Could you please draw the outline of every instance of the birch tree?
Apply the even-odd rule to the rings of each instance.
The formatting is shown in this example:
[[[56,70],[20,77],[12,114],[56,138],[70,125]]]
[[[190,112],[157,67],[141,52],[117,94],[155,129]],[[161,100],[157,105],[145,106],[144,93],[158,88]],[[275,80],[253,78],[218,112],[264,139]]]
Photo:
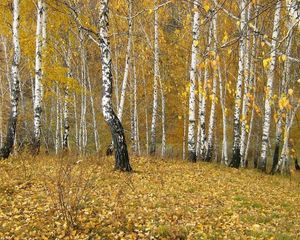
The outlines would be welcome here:
[[[199,44],[200,26],[200,14],[198,8],[198,1],[194,0],[194,10],[193,8],[194,13],[193,20],[192,35],[193,39],[192,46],[191,63],[190,70],[190,79],[189,102],[189,112],[188,135],[188,157],[189,161],[196,162],[197,157],[196,156],[196,152],[195,129],[195,122],[196,107],[195,98],[196,82],[197,66],[198,48]]]
[[[206,158],[205,160],[209,162],[212,160],[213,150],[213,136],[215,128],[215,119],[216,111],[217,91],[217,79],[218,75],[217,66],[219,64],[217,60],[218,60],[217,53],[217,16],[214,9],[213,9],[212,14],[212,27],[214,43],[213,50],[213,56],[212,65],[211,63],[213,70],[213,81],[212,92],[210,96],[211,100],[211,110],[210,114],[208,130],[207,147]]]
[[[132,169],[130,165],[129,160],[128,152],[123,127],[120,121],[115,113],[113,109],[112,102],[112,68],[110,47],[109,36],[109,11],[108,0],[101,0],[100,5],[100,18],[99,22],[100,26],[100,35],[99,33],[100,41],[101,56],[102,66],[102,85],[103,89],[102,96],[102,107],[104,118],[110,128],[112,136],[115,153],[115,169],[123,171],[131,171]]]
[[[283,126],[283,112],[281,108],[279,108],[277,114],[276,131],[275,148],[273,157],[272,172],[273,173],[275,173],[277,165],[279,160],[280,154],[280,148],[282,140]],[[281,82],[279,97],[279,99],[281,99],[286,96],[287,92],[288,85],[290,81],[291,61],[288,57],[284,62],[283,76]],[[292,48],[293,30],[292,18],[290,16],[287,21],[288,36],[287,36],[286,41],[285,48],[286,46],[285,56],[290,56]],[[290,6],[289,5],[287,1],[287,5],[288,11]]]
[[[244,79],[244,68],[245,60],[244,62],[245,54],[245,50],[246,40],[245,36],[246,22],[247,13],[246,9],[247,0],[240,0],[239,2],[241,14],[240,21],[240,32],[239,49],[238,72],[238,76],[236,86],[236,91],[234,107],[234,127],[233,146],[233,150],[232,161],[230,162],[230,166],[233,167],[238,168],[240,165],[240,159],[241,161],[240,152],[240,138],[241,140],[240,131],[240,118],[242,98],[242,86]]]
[[[263,171],[266,171],[268,146],[269,142],[270,128],[272,112],[271,111],[271,105],[273,94],[273,84],[275,76],[275,69],[277,53],[277,49],[280,25],[281,1],[277,0],[274,18],[274,23],[272,37],[272,41],[270,58],[264,60],[264,64],[266,69],[267,75],[266,96],[264,110],[262,141],[261,156],[258,164],[258,168]]]
[[[13,55],[13,59],[11,69],[11,92],[10,101],[11,107],[6,138],[2,148],[0,150],[0,159],[8,158],[12,151],[14,145],[17,125],[18,111],[18,107],[20,92],[20,81],[19,70],[21,54],[19,34],[19,25],[20,19],[19,12],[20,14],[19,5],[19,0],[13,0],[13,21],[12,25]]]
[[[45,18],[45,4],[44,0],[38,0],[37,10],[37,14],[36,37],[36,41],[35,64],[35,70],[34,93],[34,146],[33,144],[34,150],[34,154],[39,153],[41,141],[41,125],[42,103],[42,82],[43,72],[42,68],[43,48],[44,41],[43,37],[45,36],[45,32],[42,31],[46,28],[42,25],[44,25],[46,21]]]
[[[125,67],[123,80],[122,85],[120,100],[120,104],[118,107],[118,117],[122,123],[122,121],[123,112],[125,101],[126,91],[128,78],[130,65],[130,61],[132,44],[132,31],[133,27],[132,10],[132,0],[128,0],[128,40],[126,53],[125,62]]]
[[[155,1],[154,14],[154,73],[153,94],[153,100],[152,115],[151,128],[150,151],[150,155],[155,155],[156,151],[156,123],[158,108],[158,79],[160,78],[159,61],[159,21],[158,10],[157,1]]]
[[[200,132],[200,152],[198,158],[202,160],[205,160],[206,154],[206,147],[207,143],[206,132],[206,101],[208,89],[207,87],[209,78],[209,70],[208,66],[209,62],[207,57],[204,62],[205,63],[204,76],[203,83],[200,89],[201,95],[201,96],[199,104],[200,105],[199,110]],[[211,49],[211,45],[213,36],[213,25],[209,24],[209,31],[206,50],[206,55],[209,55]]]

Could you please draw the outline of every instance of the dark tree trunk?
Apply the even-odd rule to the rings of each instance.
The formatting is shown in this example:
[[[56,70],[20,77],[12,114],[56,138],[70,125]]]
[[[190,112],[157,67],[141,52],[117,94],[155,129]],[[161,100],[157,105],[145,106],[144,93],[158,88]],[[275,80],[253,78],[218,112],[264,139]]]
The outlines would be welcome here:
[[[188,151],[188,159],[190,162],[194,162],[195,163],[197,159],[196,152],[194,151]]]
[[[125,136],[123,127],[121,123],[115,114],[113,112],[113,118],[107,122],[111,130],[113,143],[115,155],[115,168],[116,170],[127,171],[131,171],[132,169],[129,162],[129,158],[127,149],[127,145],[125,140]]]
[[[295,158],[295,168],[296,170],[300,170],[300,166],[298,162],[298,160],[299,159]]]
[[[208,146],[208,148],[206,154],[205,161],[207,162],[211,162],[212,161],[213,151],[213,147],[212,146]]]
[[[239,168],[240,166],[241,159],[240,152],[240,148],[238,147],[233,149],[233,154],[232,161],[231,161],[229,166],[235,168]]]
[[[9,119],[7,132],[6,141],[3,146],[1,150],[0,148],[0,159],[7,159],[12,151],[13,149],[13,148],[15,137],[17,122],[17,116],[15,116],[14,118],[13,113],[10,114],[10,119]]]
[[[274,174],[275,174],[276,168],[277,165],[279,160],[279,156],[280,144],[278,143],[276,143],[274,154],[273,159],[273,161],[271,173]]]

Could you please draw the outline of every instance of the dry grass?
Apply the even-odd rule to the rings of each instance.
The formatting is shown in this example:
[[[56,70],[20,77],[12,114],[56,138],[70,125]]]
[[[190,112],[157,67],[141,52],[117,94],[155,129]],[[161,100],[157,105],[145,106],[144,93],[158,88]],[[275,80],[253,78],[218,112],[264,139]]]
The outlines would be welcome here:
[[[82,160],[75,157],[56,158],[50,157],[42,157],[35,159],[25,156],[0,163],[0,239],[300,239],[300,183],[298,177],[287,178],[262,174],[253,170],[235,170],[212,164],[200,163],[194,164],[172,160],[165,161],[145,158],[131,159],[135,172],[131,174],[112,171],[113,159],[91,157]]]

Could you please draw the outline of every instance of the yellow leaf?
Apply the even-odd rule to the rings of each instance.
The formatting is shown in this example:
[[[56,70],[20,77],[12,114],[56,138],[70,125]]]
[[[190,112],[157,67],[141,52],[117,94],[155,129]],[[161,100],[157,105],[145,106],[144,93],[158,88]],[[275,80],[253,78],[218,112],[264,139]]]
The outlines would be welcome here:
[[[294,91],[292,90],[294,89],[289,89],[288,92],[289,95],[292,96]]]
[[[204,7],[205,11],[208,12],[210,8],[211,7],[207,4],[205,4]]]

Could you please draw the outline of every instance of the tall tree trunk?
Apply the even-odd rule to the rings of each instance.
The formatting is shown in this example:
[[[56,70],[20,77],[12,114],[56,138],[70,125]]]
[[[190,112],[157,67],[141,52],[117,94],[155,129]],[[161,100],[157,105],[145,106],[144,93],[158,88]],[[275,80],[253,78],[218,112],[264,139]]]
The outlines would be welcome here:
[[[218,67],[219,83],[220,99],[222,114],[222,127],[223,131],[222,148],[222,156],[221,163],[227,166],[228,164],[228,153],[227,134],[227,122],[226,103],[226,87],[223,88],[226,84],[227,81],[223,82],[222,77],[221,67],[219,63]],[[226,71],[225,70],[225,74],[226,76]],[[224,78],[227,79],[226,77]]]
[[[197,157],[196,156],[196,152],[195,129],[195,117],[196,107],[195,98],[196,82],[197,66],[198,48],[199,44],[200,26],[200,14],[198,8],[198,1],[196,0],[194,2],[194,12],[192,32],[193,37],[192,48],[191,62],[190,71],[190,82],[189,105],[189,113],[188,136],[188,157],[189,161],[196,162]]]
[[[87,129],[86,118],[87,98],[87,80],[88,76],[87,59],[87,55],[85,45],[85,37],[82,29],[79,29],[80,52],[81,70],[81,114],[80,118],[79,137],[79,144],[80,152],[83,154],[87,153],[86,152],[87,138]]]
[[[212,161],[213,149],[213,142],[215,126],[216,105],[217,97],[217,81],[218,73],[217,68],[218,70],[217,63],[219,66],[219,62],[217,60],[217,13],[213,12],[212,14],[214,14],[212,18],[212,24],[214,43],[214,50],[213,69],[213,83],[211,97],[212,104],[211,105],[211,110],[210,114],[208,132],[207,145],[207,149],[206,156],[205,160],[209,162]]]
[[[166,113],[165,102],[165,98],[164,91],[162,83],[161,78],[159,78],[160,89],[161,97],[161,108],[162,114],[161,112],[162,129],[162,135],[161,152],[161,157],[164,158],[166,153],[166,122],[165,117]]]
[[[93,125],[93,131],[94,135],[95,147],[97,154],[99,151],[99,135],[97,123],[97,119],[96,114],[94,101],[92,89],[91,82],[89,75],[89,73],[87,77],[87,82],[89,90],[90,100],[92,113]]]
[[[19,28],[19,0],[13,0],[13,22],[12,26],[13,48],[13,60],[11,70],[11,77],[12,81],[11,86],[11,109],[7,132],[6,140],[3,146],[0,150],[0,159],[8,158],[11,153],[13,149],[15,139],[17,123],[18,111],[18,106],[20,91],[19,85],[20,83],[19,69],[21,52],[20,51]]]
[[[248,23],[249,22],[251,17],[252,4],[251,2],[248,6],[247,13],[247,20],[246,18],[247,23],[245,31],[246,32],[245,37],[246,38],[245,45],[245,49],[244,70],[244,87],[243,100],[242,107],[241,128],[241,132],[240,153],[240,167],[245,167],[246,165],[245,152],[246,148],[247,128],[247,121],[249,113],[248,109],[249,101],[249,96],[252,83],[251,82],[252,78],[251,77],[251,54],[250,50],[251,48],[251,44],[250,42],[251,38],[249,30]],[[252,48],[256,47],[253,44]]]
[[[282,127],[283,129],[282,122],[283,121],[282,116],[283,112],[280,108],[278,111],[278,119],[276,125],[276,133],[275,148],[273,157],[273,161],[272,168],[271,172],[274,173],[279,160],[281,142],[282,140]],[[287,92],[287,87],[290,81],[290,74],[291,62],[289,58],[288,57],[284,63],[283,77],[281,83],[279,99],[281,99]],[[286,40],[286,51],[285,56],[290,56],[292,48],[292,41],[293,33],[291,20],[289,18],[287,26],[289,34]]]
[[[69,88],[68,83],[67,83],[64,89],[64,103],[63,114],[64,124],[63,143],[63,150],[65,150],[65,151],[69,150],[69,128],[70,130],[69,121],[69,103],[70,99],[69,92]],[[68,46],[67,54],[66,59],[66,63],[68,70],[67,76],[69,79],[72,77],[71,62],[71,55],[70,46]]]
[[[158,79],[160,78],[159,61],[159,28],[158,30],[159,24],[159,19],[158,13],[157,0],[155,1],[154,14],[154,74],[153,95],[153,104],[152,115],[151,132],[150,153],[150,155],[155,155],[156,151],[156,123],[158,108]]]
[[[290,170],[289,147],[289,141],[290,131],[292,126],[298,109],[299,109],[300,105],[299,103],[298,103],[293,110],[287,112],[286,116],[286,120],[284,134],[284,142],[283,147],[280,158],[277,165],[276,165],[274,173],[275,172],[281,172],[281,174],[290,174]]]
[[[74,113],[75,129],[75,143],[78,151],[79,147],[79,133],[78,124],[77,109],[77,104],[76,93],[74,93],[73,98],[73,105]]]
[[[200,105],[201,103],[199,115],[200,121],[200,151],[198,159],[205,160],[206,150],[206,145],[207,141],[206,136],[206,101],[208,89],[207,90],[207,85],[209,78],[208,58],[207,60],[205,60],[204,81],[200,89],[201,92],[201,96]],[[209,29],[208,40],[206,50],[206,52],[207,56],[210,52],[211,48],[211,44],[213,36],[213,33],[212,24],[210,24]]]
[[[118,117],[121,122],[122,122],[123,111],[125,102],[126,91],[128,78],[129,73],[130,63],[132,39],[132,30],[133,26],[132,15],[132,0],[128,0],[128,41],[126,54],[125,61],[125,67],[123,80],[122,85],[120,101],[120,105],[118,107]]]
[[[10,95],[12,90],[11,83],[11,79],[9,67],[9,60],[7,50],[7,40],[6,38],[2,36],[2,42],[4,54],[5,64],[5,68],[6,78],[8,79],[6,79],[8,83],[9,89]]]
[[[43,35],[43,29],[44,29],[43,25],[45,22],[45,5],[44,0],[38,0],[37,11],[37,17],[36,40],[36,45],[35,68],[35,73],[34,96],[34,143],[33,148],[34,154],[38,154],[40,150],[41,140],[41,124],[42,104],[42,80],[43,74],[42,67],[43,51],[43,47],[44,41],[43,37],[45,33]]]
[[[136,155],[139,155],[139,138],[138,133],[139,135],[138,127],[139,129],[138,122],[138,117],[137,100],[137,78],[136,71],[135,58],[133,61],[133,107],[134,125],[134,151]]]
[[[146,154],[149,154],[149,131],[148,114],[148,100],[146,86],[146,82],[144,74],[144,70],[143,73],[143,81],[144,91],[145,107],[145,119],[146,123],[145,121],[146,126],[145,127],[146,143]]]
[[[264,110],[263,129],[261,154],[258,165],[258,168],[263,171],[266,171],[267,163],[267,154],[269,141],[271,118],[271,105],[273,94],[273,85],[275,74],[275,68],[277,53],[277,45],[280,27],[281,0],[277,0],[274,21],[271,50],[270,61],[269,65],[266,65],[267,77],[266,96]]]
[[[105,121],[107,122],[110,128],[113,140],[114,147],[115,151],[115,169],[123,171],[131,171],[132,169],[130,165],[129,160],[128,152],[123,127],[120,121],[114,111],[112,105],[112,70],[111,61],[110,44],[108,35],[109,27],[109,18],[108,20],[109,11],[108,0],[101,0],[100,11],[100,42],[102,66],[102,79],[103,83],[102,104],[103,113]]]
[[[60,104],[59,100],[60,96],[58,84],[56,86],[56,119],[55,136],[55,153],[58,154],[60,143],[59,131],[60,117]]]
[[[184,110],[183,123],[183,137],[182,152],[182,159],[185,160],[186,158],[186,135],[187,129],[186,118],[186,114]]]
[[[238,76],[236,86],[235,106],[234,111],[234,127],[233,146],[233,150],[232,161],[230,162],[230,166],[232,167],[239,168],[241,159],[240,156],[240,138],[241,140],[240,131],[240,117],[242,98],[242,86],[244,78],[245,50],[246,40],[245,36],[246,24],[246,19],[247,13],[246,8],[247,0],[240,0],[240,8],[241,12],[240,25],[240,32],[239,51],[238,72]]]
[[[198,122],[197,131],[196,148],[196,154],[198,157],[200,153],[201,141],[201,126],[200,122],[201,104],[202,94],[201,90],[202,74],[201,68],[198,73],[198,97],[199,101],[198,106]]]

